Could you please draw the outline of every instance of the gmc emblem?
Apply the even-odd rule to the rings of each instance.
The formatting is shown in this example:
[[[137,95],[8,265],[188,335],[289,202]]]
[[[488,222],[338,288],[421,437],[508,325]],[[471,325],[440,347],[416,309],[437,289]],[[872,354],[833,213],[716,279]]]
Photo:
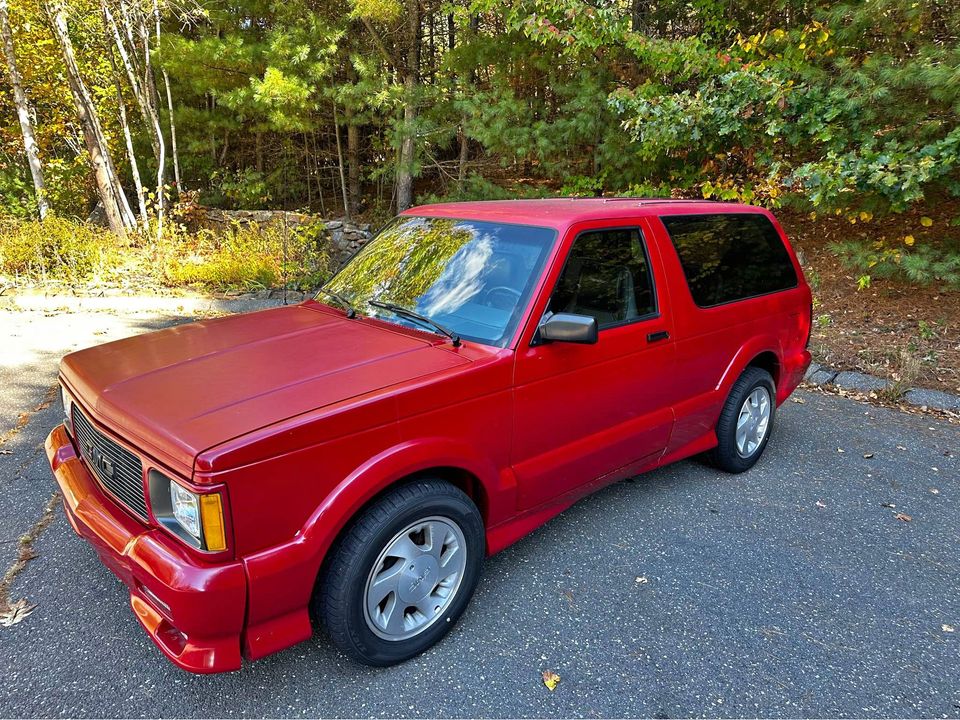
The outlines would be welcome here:
[[[94,446],[92,442],[89,441],[85,443],[85,450],[91,464],[107,479],[112,479],[114,472],[114,466],[111,460],[98,448]]]

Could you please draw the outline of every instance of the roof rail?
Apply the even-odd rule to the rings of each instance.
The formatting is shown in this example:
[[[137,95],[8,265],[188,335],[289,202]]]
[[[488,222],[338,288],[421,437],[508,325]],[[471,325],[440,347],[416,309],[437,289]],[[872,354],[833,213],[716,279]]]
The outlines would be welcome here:
[[[684,203],[690,203],[717,202],[714,200],[682,198],[641,197],[604,197],[603,202],[621,202],[625,201],[632,202],[636,202],[644,204],[661,204]]]

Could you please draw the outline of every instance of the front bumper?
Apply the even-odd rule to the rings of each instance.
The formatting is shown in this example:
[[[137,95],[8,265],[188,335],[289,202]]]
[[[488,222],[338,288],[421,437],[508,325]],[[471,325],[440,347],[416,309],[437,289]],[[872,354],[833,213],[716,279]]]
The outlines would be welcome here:
[[[163,653],[180,668],[194,673],[214,673],[239,669],[241,664],[241,637],[244,626],[246,595],[246,575],[240,562],[208,564],[197,561],[162,531],[149,528],[131,517],[105,493],[80,460],[63,425],[50,432],[45,444],[48,459],[62,494],[67,517],[74,530],[94,547],[104,564],[128,586],[132,609],[140,623]]]

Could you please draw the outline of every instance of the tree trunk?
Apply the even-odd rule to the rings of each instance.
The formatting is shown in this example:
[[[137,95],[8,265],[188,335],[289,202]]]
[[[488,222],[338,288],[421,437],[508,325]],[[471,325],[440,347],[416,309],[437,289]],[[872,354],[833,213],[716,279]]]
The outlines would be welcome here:
[[[351,216],[355,215],[359,209],[360,193],[359,137],[359,129],[354,120],[354,111],[348,104],[345,109],[345,116],[347,124],[347,149],[348,183],[349,212]]]
[[[415,133],[416,111],[414,95],[416,91],[416,76],[409,72],[404,79],[404,87],[403,126],[399,160],[397,171],[397,211],[401,212],[411,207],[413,199],[413,169],[415,153]]]
[[[154,80],[150,54],[150,34],[147,28],[143,13],[138,13],[140,37],[142,45],[143,57],[143,81],[142,88],[149,110],[149,114],[154,124],[159,150],[157,161],[156,190],[157,216],[157,223],[156,232],[158,240],[162,237],[165,208],[165,176],[166,148],[157,110],[157,98],[156,85]]]
[[[49,210],[49,205],[46,196],[43,174],[29,104],[23,89],[22,79],[17,66],[11,27],[9,21],[8,0],[0,0],[0,34],[7,63],[10,81],[22,135],[26,155],[34,186],[38,212],[41,220],[45,218]]]
[[[407,0],[406,59],[404,78],[403,121],[402,136],[397,173],[397,211],[401,212],[409,208],[413,202],[413,175],[416,145],[416,125],[417,113],[416,100],[420,53],[420,17],[418,0]]]
[[[344,208],[344,213],[347,220],[351,219],[350,207],[344,167],[344,158],[342,150],[338,118],[335,102],[333,108],[333,115],[338,162]]]
[[[168,108],[171,142],[171,150],[173,158],[176,189],[178,194],[181,192],[181,179],[176,137],[176,129],[171,89],[168,74],[164,67],[160,69],[165,86],[167,104]],[[155,24],[155,35],[157,47],[159,49],[161,33],[161,17],[158,0],[153,0],[153,9]]]
[[[103,205],[108,224],[112,231],[122,236],[126,236],[126,230],[135,226],[135,221],[117,177],[97,111],[88,90],[81,77],[70,38],[63,3],[58,0],[46,7],[54,34],[63,55],[68,81],[95,179],[99,197]]]
[[[176,189],[178,194],[183,190],[182,185],[178,152],[176,133],[176,128],[174,114],[174,109],[169,78],[165,68],[162,73],[166,89],[166,95],[168,107],[170,129],[171,141],[171,150],[173,158]]]
[[[112,47],[106,16],[104,16],[105,36],[109,58],[114,80],[120,119],[125,141],[126,148],[136,192],[141,223],[145,228],[149,221],[146,205],[143,186],[138,162],[133,145],[131,132],[122,91],[121,82]]]
[[[458,169],[458,189],[462,191],[464,186],[469,158],[469,139],[466,132],[466,117],[464,117],[459,126],[458,133],[460,143]],[[479,15],[472,15],[469,24],[469,36],[471,40],[475,38],[479,28]],[[471,68],[467,74],[465,87],[461,85],[461,94],[470,89],[476,81],[476,72]],[[454,47],[453,34],[453,28],[451,23],[451,51]]]
[[[134,53],[127,49],[127,43],[133,40],[125,41],[117,22],[106,1],[101,0],[100,6],[112,34],[114,42],[127,75],[128,81],[135,98],[145,125],[149,134],[155,160],[160,161],[162,137],[160,131],[159,119],[155,108],[145,90],[139,76],[140,68]],[[126,7],[122,5],[124,28],[124,33],[128,39],[132,37],[132,28],[128,26],[131,21]],[[134,44],[132,51],[136,49]]]

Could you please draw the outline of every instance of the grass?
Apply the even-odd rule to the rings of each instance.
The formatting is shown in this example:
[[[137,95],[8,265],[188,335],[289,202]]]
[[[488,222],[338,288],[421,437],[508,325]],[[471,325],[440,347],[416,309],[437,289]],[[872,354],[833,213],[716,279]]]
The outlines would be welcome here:
[[[285,284],[291,288],[308,289],[320,285],[330,273],[330,260],[321,222],[286,231],[274,226],[238,225],[222,233],[204,229],[191,232],[181,225],[168,223],[160,239],[144,232],[132,233],[125,242],[104,228],[87,223],[49,216],[45,221],[10,221],[0,224],[0,274],[17,284],[57,282],[71,284],[110,284],[131,275],[148,278],[158,285],[169,287],[193,287],[215,291],[246,290],[275,287]]]

